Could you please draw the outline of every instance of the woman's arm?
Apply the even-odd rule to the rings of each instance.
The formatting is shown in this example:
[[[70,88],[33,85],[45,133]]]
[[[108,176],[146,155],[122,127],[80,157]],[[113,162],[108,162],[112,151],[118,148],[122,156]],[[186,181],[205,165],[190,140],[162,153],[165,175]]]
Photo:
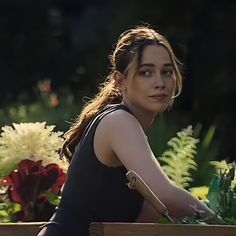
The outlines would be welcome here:
[[[194,198],[185,190],[181,189],[177,187],[177,188],[174,192],[176,199],[173,201],[171,197],[170,200],[166,200],[166,204],[168,204],[168,206],[166,206],[170,213],[171,218],[180,218],[187,215],[193,215],[195,210],[196,209],[201,211],[201,213],[202,217],[211,219],[213,216],[213,212],[210,211],[203,203],[198,200]],[[149,202],[145,201],[144,202],[140,214],[137,220],[137,222],[143,222],[141,223],[150,222],[157,222],[164,216],[161,216]],[[183,211],[183,206],[186,206],[186,209],[187,210]],[[176,205],[179,201],[180,206]],[[187,207],[188,205],[191,207]]]
[[[185,190],[178,187],[169,179],[162,169],[151,150],[144,132],[136,118],[132,115],[123,110],[119,110],[106,116],[101,122],[100,129],[98,126],[98,130],[107,130],[103,134],[103,139],[109,147],[128,170],[133,170],[140,176],[153,192],[166,206],[171,216],[178,217],[188,215],[193,215],[194,211],[194,207],[205,212],[205,216],[210,216],[213,214],[211,210]]]
[[[177,187],[175,184],[172,184],[171,189],[170,195],[174,194],[171,196],[173,197],[169,196],[169,198],[165,200],[166,202],[166,207],[171,210],[170,211],[171,215],[176,218],[179,218],[188,215],[192,215],[197,212],[195,211],[197,210],[201,212],[201,216],[205,218],[211,218],[214,216],[214,212],[209,209],[205,204],[194,197],[186,190],[182,188]]]

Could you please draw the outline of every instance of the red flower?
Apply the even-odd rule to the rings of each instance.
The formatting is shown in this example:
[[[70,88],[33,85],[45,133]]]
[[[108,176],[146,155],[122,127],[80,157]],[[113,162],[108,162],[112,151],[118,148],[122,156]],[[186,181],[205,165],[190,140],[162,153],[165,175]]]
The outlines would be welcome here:
[[[52,94],[50,97],[50,102],[51,106],[55,107],[59,105],[60,103],[60,102],[56,94]]]
[[[45,81],[40,81],[39,84],[39,88],[41,92],[50,93],[51,91],[51,81],[49,80],[43,80]]]
[[[8,194],[11,201],[18,203],[22,206],[23,214],[23,221],[30,221],[34,219],[35,213],[36,203],[41,197],[44,192],[49,190],[57,194],[60,192],[60,189],[63,184],[65,180],[65,174],[60,167],[56,164],[50,164],[44,167],[42,165],[42,161],[34,161],[26,159],[21,161],[18,169],[13,171],[7,176],[3,178],[2,183],[7,186],[9,186]]]

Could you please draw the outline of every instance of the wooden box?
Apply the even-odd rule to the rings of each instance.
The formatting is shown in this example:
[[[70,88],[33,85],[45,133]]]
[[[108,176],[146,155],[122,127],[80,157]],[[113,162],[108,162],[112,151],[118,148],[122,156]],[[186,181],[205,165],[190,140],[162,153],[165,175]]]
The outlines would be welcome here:
[[[147,223],[107,223],[92,223],[90,226],[90,236],[236,236],[236,226],[220,225],[195,225],[173,224],[169,224]]]
[[[36,236],[37,234],[40,230],[40,226],[41,226],[45,223],[43,222],[30,222],[28,223],[24,222],[20,222],[18,223],[0,223],[0,236]]]

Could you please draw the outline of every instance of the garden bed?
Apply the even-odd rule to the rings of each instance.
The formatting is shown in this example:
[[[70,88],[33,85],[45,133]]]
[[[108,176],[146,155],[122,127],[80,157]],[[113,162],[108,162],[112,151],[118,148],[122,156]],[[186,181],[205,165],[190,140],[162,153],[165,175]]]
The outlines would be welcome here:
[[[169,224],[147,223],[92,223],[90,227],[90,236],[149,236],[236,236],[236,226],[222,225],[199,225]]]
[[[27,222],[29,223],[24,222],[20,222],[18,223],[0,223],[0,236],[36,236],[40,229],[39,227],[45,223],[43,222]]]
[[[154,236],[236,236],[236,226],[228,225],[198,225],[170,224],[146,223],[104,223],[95,223],[97,222],[91,224],[90,229],[90,236]],[[44,224],[44,222],[28,222],[30,223],[22,222],[18,223],[0,223],[0,236],[36,236],[40,229],[40,226]]]

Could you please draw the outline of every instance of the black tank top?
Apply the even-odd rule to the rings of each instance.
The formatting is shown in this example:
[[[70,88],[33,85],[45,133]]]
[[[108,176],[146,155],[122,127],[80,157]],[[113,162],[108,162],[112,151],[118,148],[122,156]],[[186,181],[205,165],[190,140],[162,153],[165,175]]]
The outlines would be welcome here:
[[[55,228],[55,235],[58,235],[58,231],[62,236],[64,231],[67,235],[88,236],[89,234],[89,224],[92,222],[135,222],[140,212],[143,201],[143,199],[137,191],[129,189],[127,185],[127,180],[126,176],[127,170],[124,166],[116,167],[109,167],[101,163],[97,158],[94,151],[94,135],[98,124],[104,116],[116,110],[121,109],[131,113],[126,106],[119,104],[108,106],[93,119],[87,127],[79,144],[73,156],[68,172],[66,181],[63,188],[61,201],[55,213],[51,219],[52,224],[50,224],[50,234],[45,234],[52,236],[53,228]]]

